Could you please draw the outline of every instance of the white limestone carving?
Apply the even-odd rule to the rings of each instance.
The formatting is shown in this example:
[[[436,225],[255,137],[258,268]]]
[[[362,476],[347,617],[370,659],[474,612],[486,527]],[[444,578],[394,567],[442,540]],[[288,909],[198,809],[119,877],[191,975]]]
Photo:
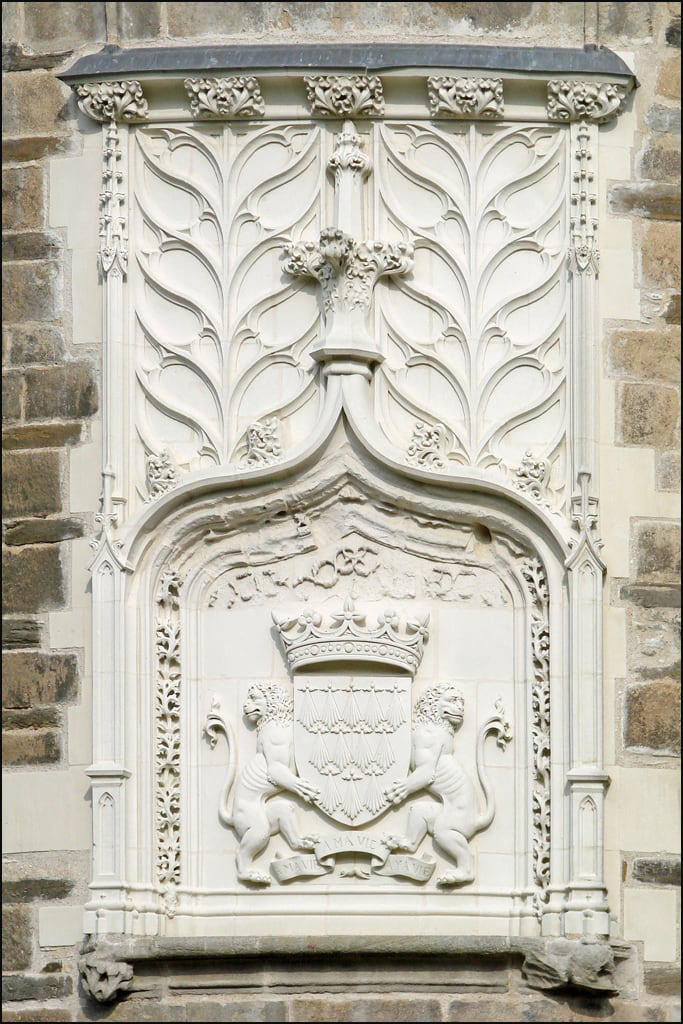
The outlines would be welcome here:
[[[269,417],[263,421],[250,424],[247,430],[246,438],[247,452],[243,461],[248,465],[267,465],[276,462],[282,454],[279,436],[279,420],[275,417]]]
[[[250,688],[243,710],[245,717],[256,725],[258,736],[255,755],[237,775],[237,749],[231,725],[220,715],[220,707],[213,706],[206,719],[205,731],[212,747],[216,744],[219,729],[225,734],[228,743],[229,767],[219,810],[221,824],[234,830],[239,842],[236,854],[237,875],[240,881],[254,885],[267,886],[271,884],[271,876],[254,868],[254,860],[268,844],[271,836],[280,833],[294,850],[311,850],[317,841],[315,837],[302,837],[298,829],[294,807],[285,799],[272,800],[275,795],[284,792],[295,794],[307,803],[318,796],[317,788],[307,780],[294,774],[290,766],[292,762],[292,700],[280,686],[273,684],[260,684]]]
[[[454,737],[464,718],[464,699],[458,688],[445,684],[425,690],[416,704],[412,742],[411,773],[406,779],[394,783],[386,794],[393,804],[400,804],[410,795],[426,790],[442,802],[440,807],[432,802],[411,803],[406,836],[389,836],[386,841],[391,848],[415,852],[428,833],[433,836],[435,842],[456,864],[455,869],[444,872],[437,880],[437,885],[445,888],[474,882],[474,861],[469,843],[473,836],[489,827],[495,817],[495,798],[486,776],[483,761],[484,740],[490,732],[497,736],[497,743],[503,750],[513,737],[501,703],[496,704],[496,713],[481,726],[478,737],[476,768],[485,806],[479,811],[476,791],[473,783],[454,755]]]
[[[169,450],[165,447],[158,455],[151,453],[147,459],[147,481],[149,492],[149,500],[153,500],[172,489],[178,482],[177,470],[172,460]]]
[[[570,268],[573,272],[598,274],[599,252],[596,238],[598,223],[596,215],[597,207],[597,199],[594,182],[595,176],[592,166],[593,155],[591,146],[592,140],[590,129],[585,123],[579,123],[574,144],[572,176],[574,185],[571,195],[571,212],[570,227],[572,239],[569,255]]]
[[[125,275],[128,255],[126,245],[127,227],[125,211],[125,195],[120,136],[116,121],[112,119],[104,130],[103,168],[102,179],[103,190],[100,194],[100,249],[99,260],[101,273],[105,278],[110,274]]]
[[[241,118],[262,117],[265,112],[265,106],[258,80],[252,76],[232,76],[219,78],[186,79],[184,84],[190,101],[191,114],[196,118]]]
[[[600,83],[585,81],[553,80],[548,82],[548,95],[547,112],[549,120],[566,122],[585,120],[597,123],[603,123],[617,116],[624,108],[628,92],[625,86],[614,83]]]
[[[384,100],[381,80],[378,76],[366,75],[309,75],[304,77],[307,97],[311,112],[315,116],[345,118],[354,117],[380,117],[384,111]]]
[[[399,668],[414,673],[418,668],[429,633],[429,615],[417,613],[403,622],[395,611],[387,611],[379,616],[375,625],[366,626],[367,614],[357,609],[352,599],[346,598],[342,610],[325,615],[317,611],[304,611],[296,617],[286,617],[273,611],[273,619],[291,670],[331,660],[348,661],[365,660]]]
[[[430,112],[435,117],[483,118],[487,119],[503,117],[504,113],[503,90],[503,80],[498,78],[458,78],[450,76],[430,76],[427,81]]]
[[[100,122],[133,121],[144,120],[148,114],[148,106],[140,82],[135,80],[122,80],[120,81],[101,81],[76,85],[75,89],[80,109],[87,115]]]
[[[412,438],[407,450],[406,461],[421,466],[437,469],[444,469],[446,454],[444,450],[447,438],[447,431],[443,424],[438,423],[430,425],[418,421],[414,428]]]
[[[156,626],[156,640],[157,676],[155,698],[156,728],[155,744],[157,868],[157,877],[163,892],[165,913],[172,918],[175,914],[177,903],[177,888],[181,880],[180,849],[180,746],[181,658],[181,636],[179,616],[179,606],[182,583],[177,572],[168,569],[161,578],[157,596],[158,616]]]
[[[536,459],[531,451],[526,451],[520,464],[515,471],[513,485],[522,492],[528,494],[536,501],[541,502],[545,500],[550,476],[550,465],[547,459]]]

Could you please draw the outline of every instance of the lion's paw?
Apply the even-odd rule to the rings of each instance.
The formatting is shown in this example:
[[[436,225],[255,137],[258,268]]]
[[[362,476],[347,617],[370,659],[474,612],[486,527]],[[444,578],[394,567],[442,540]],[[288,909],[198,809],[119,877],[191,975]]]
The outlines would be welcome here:
[[[303,837],[300,844],[300,849],[305,850],[314,850],[316,846],[320,841],[320,837],[313,835]]]
[[[241,881],[251,884],[268,886],[271,885],[271,879],[269,875],[263,872],[255,871],[241,873],[239,877]]]
[[[436,881],[437,886],[444,887],[449,887],[467,884],[474,881],[474,875],[455,870],[457,871],[448,872],[440,876]]]
[[[388,834],[383,834],[381,842],[391,850],[402,849],[406,849],[410,846],[407,837],[398,835]]]

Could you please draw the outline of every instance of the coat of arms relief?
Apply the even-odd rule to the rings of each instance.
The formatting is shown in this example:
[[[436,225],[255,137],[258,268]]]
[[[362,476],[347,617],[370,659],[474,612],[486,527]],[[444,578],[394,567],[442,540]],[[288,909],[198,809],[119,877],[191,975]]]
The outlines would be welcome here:
[[[273,613],[276,631],[293,680],[293,693],[273,681],[251,685],[243,709],[244,718],[257,728],[256,753],[241,765],[235,724],[225,717],[216,698],[203,726],[213,748],[221,731],[228,742],[228,770],[218,812],[221,823],[235,834],[237,878],[255,888],[339,872],[339,876],[369,879],[374,873],[426,884],[433,876],[437,862],[422,842],[430,836],[435,852],[446,858],[451,867],[436,876],[436,886],[446,890],[475,881],[475,862],[470,843],[474,836],[490,826],[495,816],[495,794],[485,772],[485,740],[491,734],[503,751],[513,736],[501,700],[478,729],[474,773],[463,766],[456,736],[465,716],[465,700],[457,685],[449,681],[428,687],[415,699],[413,685],[429,636],[429,614],[421,610],[405,617],[390,609],[373,618],[349,596],[335,612],[307,609],[296,616]],[[295,853],[271,859],[268,871],[255,863],[278,833]],[[402,831],[366,832],[364,827],[381,820],[390,810],[403,807]]]

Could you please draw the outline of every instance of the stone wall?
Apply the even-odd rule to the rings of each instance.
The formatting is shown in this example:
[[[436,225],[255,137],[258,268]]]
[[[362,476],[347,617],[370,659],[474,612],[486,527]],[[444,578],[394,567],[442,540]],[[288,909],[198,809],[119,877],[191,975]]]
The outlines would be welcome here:
[[[676,519],[679,484],[680,247],[680,20],[676,3],[4,3],[3,275],[4,291],[3,364],[3,603],[3,760],[6,767],[3,984],[6,1020],[100,1019],[78,995],[75,958],[89,867],[89,814],[87,776],[90,738],[88,540],[98,506],[100,347],[96,306],[73,309],[84,279],[95,282],[96,212],[87,193],[77,226],[67,220],[59,197],[88,150],[70,93],[54,76],[77,56],[108,44],[153,46],[192,42],[419,41],[574,46],[600,42],[632,58],[640,84],[635,100],[636,146],[624,159],[622,178],[608,182],[609,229],[622,234],[624,292],[640,289],[638,310],[625,319],[606,316],[603,327],[602,449],[603,453],[603,535],[609,571],[605,594],[607,764],[614,783],[608,801],[607,871],[611,898],[623,936],[642,945],[643,966],[628,996],[613,1003],[612,1019],[673,1020],[680,958],[676,799],[679,729],[680,536]],[[393,997],[357,992],[282,995],[196,996],[190,1004],[124,1004],[110,1015],[114,1020],[449,1020],[590,1019],[604,1012],[588,1001],[539,997],[513,985],[513,991],[470,988],[466,993],[404,991],[397,980]]]

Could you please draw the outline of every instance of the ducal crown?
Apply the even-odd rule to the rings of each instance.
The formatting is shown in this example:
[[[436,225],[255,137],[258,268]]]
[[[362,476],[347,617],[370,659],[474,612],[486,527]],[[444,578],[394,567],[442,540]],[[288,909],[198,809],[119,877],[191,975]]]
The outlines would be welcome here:
[[[273,619],[278,630],[291,671],[318,663],[333,661],[369,661],[399,668],[414,674],[419,666],[428,636],[429,614],[408,619],[402,625],[397,613],[388,610],[378,617],[376,626],[366,626],[366,614],[356,610],[352,598],[346,598],[342,611],[330,615],[327,622],[321,613],[307,609],[297,617],[280,617],[274,611]]]

